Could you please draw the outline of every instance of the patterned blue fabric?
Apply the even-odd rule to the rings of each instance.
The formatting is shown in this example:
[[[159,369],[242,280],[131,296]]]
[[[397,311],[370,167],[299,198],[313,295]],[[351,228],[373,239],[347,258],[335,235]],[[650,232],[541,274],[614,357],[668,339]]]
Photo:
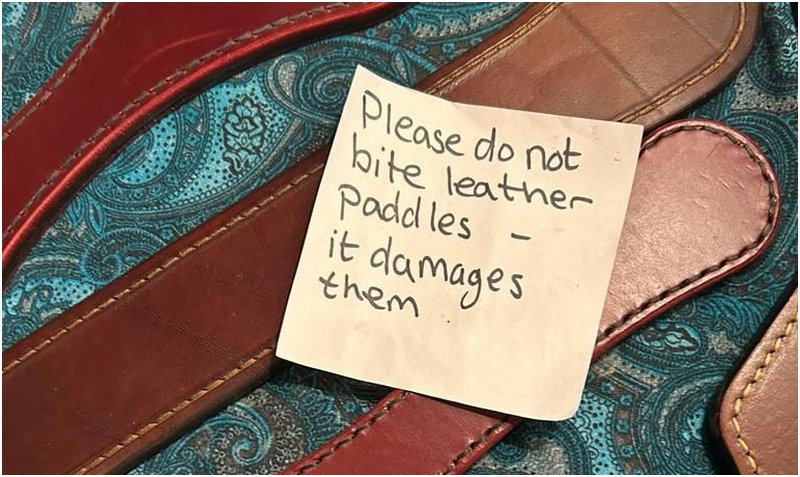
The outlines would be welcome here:
[[[3,344],[6,348],[216,213],[331,138],[357,62],[402,84],[412,85],[443,64],[461,54],[514,17],[523,6],[510,4],[452,5],[419,5],[374,28],[316,43],[265,62],[210,89],[168,115],[129,144],[74,200],[27,256],[3,294]],[[260,388],[208,421],[136,469],[140,472],[168,473],[187,472],[274,472],[325,442],[379,399],[387,390],[294,366],[286,369]],[[4,114],[11,114],[13,106],[4,104]],[[9,20],[9,29],[18,27]]]
[[[412,85],[510,20],[521,7],[509,4],[417,5],[396,18],[364,31],[321,41],[260,64],[204,92],[164,118],[132,142],[79,195],[33,249],[3,294],[3,343],[4,349],[284,169],[289,163],[327,141],[333,130],[356,62],[402,84]],[[786,4],[766,7],[758,44],[738,78],[691,114],[727,121],[754,138],[774,163],[785,198],[777,239],[768,253],[747,270],[672,311],[634,335],[592,367],[580,411],[572,420],[556,423],[527,421],[473,467],[472,473],[498,472],[647,473],[713,472],[704,423],[709,400],[797,270],[797,36]],[[322,444],[385,394],[385,389],[290,364],[253,392],[210,419],[135,469],[137,473],[241,473],[274,472]],[[18,80],[12,101],[3,101],[4,121],[59,64],[29,45],[50,45],[74,24],[75,5],[62,6],[60,21],[45,22],[46,15],[28,15],[28,4],[3,4],[4,98],[9,65],[31,57],[29,68],[45,71],[44,78]]]
[[[62,3],[58,4],[38,3],[2,3],[2,50],[3,67],[2,90],[3,94],[2,121],[4,122],[32,96],[66,59],[76,44],[81,39],[101,8],[99,3]]]
[[[797,35],[788,4],[765,5],[762,30],[753,51],[735,81],[689,114],[726,122],[753,138],[774,165],[784,198],[776,240],[767,254],[746,270],[662,316],[633,335],[592,366],[579,411],[572,420],[554,423],[527,421],[471,468],[470,473],[637,473],[678,474],[714,472],[715,457],[711,454],[705,419],[715,394],[749,343],[769,318],[769,311],[797,274]]]

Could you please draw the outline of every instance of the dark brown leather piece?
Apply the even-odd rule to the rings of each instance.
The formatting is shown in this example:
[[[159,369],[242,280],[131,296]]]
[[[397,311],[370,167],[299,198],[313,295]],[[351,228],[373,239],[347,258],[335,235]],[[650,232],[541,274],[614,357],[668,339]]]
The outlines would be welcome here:
[[[323,150],[196,230],[3,353],[3,433],[14,436],[2,447],[5,472],[113,472],[122,470],[263,378],[274,362],[273,347],[325,155]],[[557,84],[581,78],[581,87],[559,96],[563,110],[584,116],[605,117],[590,99],[616,94],[616,83],[602,84],[581,71],[585,56],[538,63],[538,56],[551,39],[541,38],[560,34],[558,29],[519,28],[532,22],[546,26],[549,18],[594,14],[577,6],[536,6],[468,57],[432,76],[425,84],[429,89],[451,77],[473,90],[468,102],[491,104],[494,94],[513,92],[503,106],[537,109],[536,98],[552,102],[529,88],[530,78],[518,72],[534,68]],[[674,78],[653,76],[652,81],[665,80],[650,100],[659,107],[634,119],[650,127],[678,109],[709,92],[742,62],[752,40],[757,7],[719,5],[716,18],[730,18],[737,26],[715,41],[731,53],[708,59],[712,63],[682,63],[685,73]],[[495,427],[482,425],[488,414],[442,403],[456,424],[441,437],[472,442],[453,470],[461,470],[514,424],[504,421]],[[664,51],[694,47],[695,41],[640,29],[637,22],[653,12],[648,6],[602,6],[608,16],[627,19],[611,36],[622,35],[633,50],[644,36],[660,36]],[[505,70],[491,66],[496,78],[504,89],[479,87],[463,72],[489,68],[484,59],[506,58],[514,68]],[[403,399],[412,415],[426,415],[434,400],[414,395]],[[691,292],[705,282],[691,282],[675,293],[676,298]],[[425,443],[425,428],[414,434],[430,453],[437,447]],[[584,89],[594,91],[584,102],[573,99]],[[445,94],[452,99],[461,89],[456,83]],[[512,45],[501,51],[491,51],[492,45]],[[408,455],[393,454],[396,460],[409,461]],[[644,315],[630,319],[630,325],[639,324]],[[47,449],[48,461],[41,460],[42,449]],[[684,88],[688,81],[701,75],[701,79]],[[611,332],[609,342],[621,335]],[[737,261],[727,271],[743,265]],[[561,37],[560,48],[570,37]],[[525,45],[513,43],[525,38]]]
[[[260,381],[276,362],[273,349],[320,177],[324,153],[306,161],[178,241],[3,353],[3,471],[7,473],[118,473],[135,464],[143,456]]]
[[[275,362],[272,351],[316,191],[324,158],[324,152],[302,163],[207,224],[172,245],[8,350],[3,356],[3,433],[8,436],[3,447],[4,471],[12,473],[35,472],[116,472],[134,463],[143,453],[173,436],[262,378]],[[421,407],[410,406],[411,415],[426,415],[430,404],[445,424],[447,415],[461,423],[456,427],[444,426],[444,435],[459,436],[466,429],[481,428],[484,419],[497,420],[495,416],[412,395],[404,405],[418,401]],[[718,217],[742,228],[742,240],[753,235],[756,224],[768,221],[759,199],[753,209],[740,209],[744,215]],[[675,163],[675,156],[652,147],[650,163],[662,173],[652,175],[659,184],[674,171],[688,168]],[[724,173],[736,173],[734,180],[747,186],[745,191],[734,187],[734,193],[747,194],[753,188],[767,194],[763,176],[753,176],[752,170],[742,165]],[[680,240],[684,229],[670,229],[674,235],[663,235],[665,241]],[[436,435],[423,428],[412,442],[424,442],[423,437]],[[695,265],[710,265],[723,255],[714,254]],[[646,183],[633,186],[643,194],[655,185]],[[647,235],[638,234],[622,240],[646,241]],[[675,191],[679,200],[688,200],[683,188]],[[716,198],[705,193],[699,197],[711,203]],[[41,459],[42,448],[47,448],[49,459]],[[725,203],[738,198],[720,194]],[[642,221],[659,215],[641,213]],[[635,230],[650,230],[643,222]],[[748,249],[755,256],[763,247]],[[674,195],[662,199],[676,201]]]
[[[142,3],[107,4],[92,27],[64,64],[42,88],[3,128],[3,277],[7,278],[32,243],[73,196],[129,137],[168,107],[239,68],[303,43],[353,27],[362,27],[399,10],[403,5],[380,3],[293,3],[162,3],[157,5]]]
[[[796,289],[788,301],[733,378],[724,394],[718,416],[718,425],[722,439],[736,467],[741,474],[797,474],[798,440],[797,424],[798,388],[798,340],[797,336],[798,294]]]
[[[709,121],[685,120],[663,126],[644,140],[636,174],[594,355],[595,359],[608,350],[611,344],[630,333],[671,306],[741,268],[763,252],[773,237],[779,213],[779,193],[775,176],[768,162],[751,140],[726,126]],[[315,452],[289,467],[284,473],[341,474],[418,474],[461,473],[519,423],[519,418],[475,410],[402,391],[394,391],[370,411]]]

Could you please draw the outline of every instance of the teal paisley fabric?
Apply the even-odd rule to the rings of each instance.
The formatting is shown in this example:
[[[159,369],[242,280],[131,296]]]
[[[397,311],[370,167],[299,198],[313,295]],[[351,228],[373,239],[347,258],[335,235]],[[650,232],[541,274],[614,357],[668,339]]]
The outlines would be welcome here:
[[[478,4],[462,5],[418,5],[388,21],[370,29],[321,41],[265,62],[211,88],[168,115],[130,143],[74,200],[34,247],[3,293],[3,343],[4,349],[48,321],[272,177],[291,163],[330,140],[357,63],[400,83],[411,85],[474,45],[516,16],[520,4]],[[138,467],[135,472],[160,473],[256,473],[276,471],[325,442],[378,400],[387,390],[307,369],[292,366]],[[4,102],[4,114],[9,116],[18,105]],[[47,35],[48,27],[36,24],[38,34]],[[22,27],[9,20],[8,29]]]
[[[264,182],[331,137],[356,62],[402,84],[412,85],[510,20],[522,7],[512,4],[416,5],[398,17],[366,30],[321,41],[256,66],[212,88],[175,110],[129,144],[78,196],[34,248],[3,293],[3,343],[4,349]],[[745,271],[679,307],[633,335],[592,367],[580,410],[573,419],[557,423],[527,421],[471,468],[471,473],[710,473],[716,470],[705,426],[709,403],[736,360],[767,319],[768,312],[796,275],[797,245],[797,34],[786,4],[766,5],[757,45],[736,80],[689,114],[726,121],[753,137],[774,163],[785,198],[777,239],[768,253]],[[387,389],[296,366],[288,365],[262,385],[134,469],[134,473],[256,473],[276,471],[322,444],[383,396]],[[67,30],[82,34],[96,9],[75,21],[80,7],[72,4],[45,5],[3,4],[4,122],[34,92],[67,54]]]
[[[59,4],[37,3],[2,3],[2,55],[3,63],[2,88],[3,98],[2,117],[3,123],[32,96],[66,59],[74,47],[81,39],[99,12],[102,5],[95,3],[65,3]]]
[[[470,473],[628,473],[663,474],[712,473],[719,468],[720,457],[712,454],[705,419],[718,391],[738,359],[768,320],[770,310],[790,283],[796,283],[797,263],[797,84],[798,64],[797,33],[788,4],[767,4],[764,10],[761,31],[751,56],[733,82],[690,113],[691,117],[704,117],[726,122],[752,137],[774,165],[784,198],[777,237],[769,252],[743,272],[658,318],[654,323],[633,334],[591,368],[580,409],[571,420],[554,423],[527,421],[471,468]]]

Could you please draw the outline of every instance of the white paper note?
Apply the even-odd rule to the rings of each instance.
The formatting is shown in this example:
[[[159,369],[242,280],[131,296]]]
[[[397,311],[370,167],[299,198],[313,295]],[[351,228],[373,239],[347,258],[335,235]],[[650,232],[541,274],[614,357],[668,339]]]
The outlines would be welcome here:
[[[279,338],[277,353],[281,358],[337,374],[527,418],[558,420],[571,417],[579,406],[633,180],[642,132],[642,126],[454,103],[393,84],[359,66],[354,77],[324,173]]]

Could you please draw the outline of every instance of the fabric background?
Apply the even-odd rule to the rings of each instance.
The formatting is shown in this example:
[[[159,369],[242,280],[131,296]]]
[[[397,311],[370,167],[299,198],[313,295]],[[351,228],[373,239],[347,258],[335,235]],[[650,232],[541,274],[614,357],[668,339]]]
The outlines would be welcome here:
[[[403,14],[367,30],[321,41],[262,63],[205,91],[168,115],[131,142],[75,199],[35,246],[8,285],[2,297],[4,349],[154,253],[330,139],[357,62],[402,84],[411,86],[506,23],[523,7],[514,4],[416,5]],[[761,31],[751,57],[733,82],[689,114],[725,121],[753,137],[775,166],[785,198],[776,240],[768,253],[748,269],[673,310],[630,337],[591,368],[581,407],[574,419],[556,423],[527,421],[471,468],[470,473],[712,473],[719,459],[711,453],[705,418],[719,388],[788,286],[797,278],[797,35],[788,4],[765,5]],[[134,473],[273,473],[322,444],[383,396],[387,389],[289,364],[262,385],[134,469]],[[3,4],[3,122],[25,103],[65,59],[99,11],[96,4],[11,4]]]

